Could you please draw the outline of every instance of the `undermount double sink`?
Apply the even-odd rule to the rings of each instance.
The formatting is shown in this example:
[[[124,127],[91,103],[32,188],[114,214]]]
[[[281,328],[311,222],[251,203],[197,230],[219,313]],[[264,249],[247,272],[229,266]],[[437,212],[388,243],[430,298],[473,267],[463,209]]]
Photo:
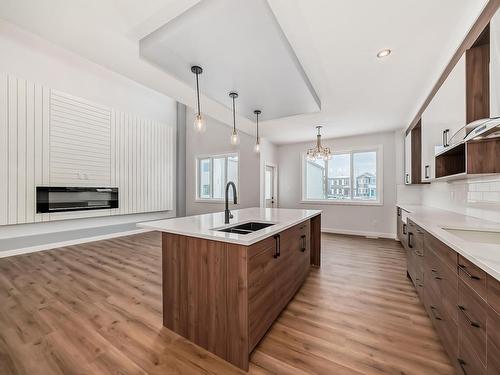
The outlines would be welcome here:
[[[500,245],[500,231],[493,231],[470,229],[456,229],[443,227],[442,229],[447,232],[463,240],[470,242],[475,242],[480,243]]]
[[[246,235],[266,228],[273,225],[275,224],[273,223],[257,222],[248,222],[246,223],[238,224],[234,226],[220,229],[214,229],[221,232],[222,232],[238,234]]]

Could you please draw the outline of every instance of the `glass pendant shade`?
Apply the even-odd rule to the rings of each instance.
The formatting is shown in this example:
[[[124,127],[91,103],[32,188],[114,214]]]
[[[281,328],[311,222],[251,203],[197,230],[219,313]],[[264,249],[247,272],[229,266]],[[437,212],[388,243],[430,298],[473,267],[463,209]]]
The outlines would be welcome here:
[[[240,138],[238,132],[235,130],[233,130],[230,141],[233,146],[239,145],[240,141]]]
[[[318,132],[317,134],[317,138],[316,145],[314,148],[308,149],[306,155],[306,159],[310,161],[317,160],[330,160],[332,157],[331,151],[329,147],[323,147],[321,143],[321,135],[320,131],[322,127],[323,126],[317,126],[316,128]]]
[[[206,130],[206,122],[202,114],[197,114],[195,117],[194,123],[194,127],[196,131],[200,133],[204,133]]]
[[[254,147],[254,152],[256,153],[260,153],[260,144],[258,139]]]

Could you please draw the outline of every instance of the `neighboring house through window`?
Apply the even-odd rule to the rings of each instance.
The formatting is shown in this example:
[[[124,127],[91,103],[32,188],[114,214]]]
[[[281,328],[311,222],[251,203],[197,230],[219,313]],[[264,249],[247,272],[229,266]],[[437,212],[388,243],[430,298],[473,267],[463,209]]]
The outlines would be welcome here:
[[[380,176],[382,172],[382,167],[380,162],[382,150],[380,146],[368,149],[335,153],[330,160],[318,160],[310,161],[303,157],[303,173],[302,178],[303,194],[302,201],[348,202],[363,203],[373,204],[381,202],[382,194]]]

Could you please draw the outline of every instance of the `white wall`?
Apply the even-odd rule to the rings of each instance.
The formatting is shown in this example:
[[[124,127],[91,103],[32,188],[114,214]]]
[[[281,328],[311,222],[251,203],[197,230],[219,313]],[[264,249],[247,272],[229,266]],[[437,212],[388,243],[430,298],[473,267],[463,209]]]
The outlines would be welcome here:
[[[200,134],[195,131],[193,125],[195,112],[188,107],[186,116],[186,215],[193,215],[212,212],[223,211],[224,207],[223,203],[209,203],[196,201],[196,158],[201,155],[222,154],[237,152],[239,153],[239,179],[238,204],[236,208],[258,207],[260,194],[260,156],[253,151],[255,141],[255,137],[240,132],[240,143],[237,147],[230,145],[231,127],[211,118],[207,117],[207,128],[205,133]]]
[[[278,148],[275,144],[264,138],[261,138],[260,141],[260,196],[260,206],[265,208],[265,169],[266,165],[274,166],[277,174],[279,177],[279,168],[278,164],[279,160],[278,152]],[[279,195],[277,198],[278,206],[279,208]]]
[[[322,209],[322,230],[340,233],[366,235],[395,238],[396,229],[395,214],[396,192],[396,144],[393,131],[352,137],[323,140],[323,144],[334,150],[346,150],[381,145],[383,149],[383,204],[378,206],[331,204],[321,204],[301,203],[301,154],[315,142],[309,142],[278,146],[279,169],[279,192],[280,208],[299,208]]]
[[[83,98],[123,111],[136,114],[142,117],[162,122],[175,127],[176,121],[176,102],[170,98],[76,55],[32,34],[0,20],[0,48],[2,55],[0,62],[0,72],[14,75]],[[113,226],[112,231],[123,230],[123,225],[154,218],[175,216],[175,210],[151,215],[132,215],[91,219],[78,219],[57,223],[30,224],[18,226],[14,229],[10,226],[0,228],[0,250],[8,250],[16,237],[30,235],[34,233],[41,234],[82,228],[86,231],[77,235],[87,237],[93,236],[92,227]],[[127,225],[128,230],[134,226]]]

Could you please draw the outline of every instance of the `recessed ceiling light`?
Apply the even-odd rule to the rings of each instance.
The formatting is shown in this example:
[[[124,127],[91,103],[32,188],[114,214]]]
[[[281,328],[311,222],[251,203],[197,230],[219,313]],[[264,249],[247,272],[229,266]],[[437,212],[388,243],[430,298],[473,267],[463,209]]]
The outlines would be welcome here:
[[[386,57],[386,56],[390,55],[392,51],[389,49],[383,49],[381,50],[377,53],[377,57],[380,58]]]

